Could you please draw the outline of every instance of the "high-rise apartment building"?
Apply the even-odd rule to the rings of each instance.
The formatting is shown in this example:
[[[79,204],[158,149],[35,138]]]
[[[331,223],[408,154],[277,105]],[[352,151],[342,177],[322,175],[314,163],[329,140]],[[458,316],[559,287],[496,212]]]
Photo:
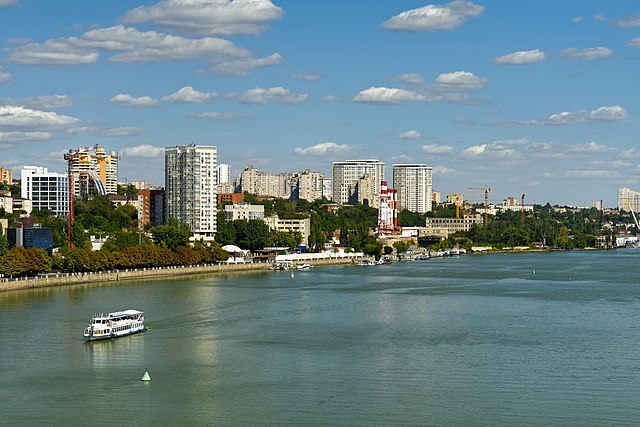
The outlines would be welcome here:
[[[317,172],[313,172],[306,168],[303,172],[296,174],[292,179],[292,199],[303,199],[311,202],[323,198],[324,183],[325,179],[324,174]]]
[[[395,164],[393,167],[393,187],[397,192],[397,203],[399,211],[408,210],[412,212],[421,213],[431,212],[432,208],[433,191],[432,188],[432,168],[424,164]]]
[[[290,198],[292,193],[291,180],[294,174],[292,173],[282,173],[278,174],[266,173],[256,169],[251,164],[244,169],[240,176],[240,188],[241,192],[247,192],[259,196],[267,196],[281,198]]]
[[[384,179],[384,163],[377,160],[348,160],[343,162],[334,162],[332,170],[333,198],[334,202],[342,204],[354,204],[367,202],[371,207],[378,207],[381,190],[381,183]]]
[[[139,189],[137,192],[138,227],[142,230],[147,223],[155,227],[166,223],[165,206],[166,202],[165,191],[164,189]]]
[[[217,146],[192,145],[165,147],[165,174],[166,212],[167,218],[173,217],[190,226],[195,240],[213,241],[217,228],[217,194],[216,189],[217,177]]]
[[[45,167],[33,166],[25,166],[21,171],[21,198],[32,200],[32,209],[48,210],[56,216],[67,216],[69,209],[69,184],[67,175],[51,172]]]
[[[217,184],[232,184],[233,180],[232,173],[232,169],[231,165],[227,164],[219,164],[217,167]]]
[[[618,207],[620,210],[629,211],[640,212],[640,192],[626,188],[618,188]]]

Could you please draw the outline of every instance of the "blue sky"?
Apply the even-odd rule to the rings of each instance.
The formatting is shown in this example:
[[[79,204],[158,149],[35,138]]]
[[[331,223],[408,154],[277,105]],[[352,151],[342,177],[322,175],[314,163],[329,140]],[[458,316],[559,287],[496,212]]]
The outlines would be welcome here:
[[[59,172],[66,170],[62,154],[72,148],[98,145],[121,155],[119,179],[142,180],[163,186],[164,147],[193,143],[218,146],[219,162],[232,164],[235,176],[248,164],[271,174],[309,169],[331,175],[331,162],[366,158],[384,161],[389,182],[393,163],[425,163],[433,168],[434,191],[467,194],[480,201],[468,187],[491,187],[490,200],[496,202],[525,193],[527,202],[588,206],[601,198],[607,207],[616,207],[617,187],[640,189],[640,121],[640,3],[635,0],[554,0],[520,1],[490,0],[438,2],[406,0],[349,1],[188,0],[95,2],[83,0],[0,0],[0,166],[18,171],[24,165],[40,165]]]

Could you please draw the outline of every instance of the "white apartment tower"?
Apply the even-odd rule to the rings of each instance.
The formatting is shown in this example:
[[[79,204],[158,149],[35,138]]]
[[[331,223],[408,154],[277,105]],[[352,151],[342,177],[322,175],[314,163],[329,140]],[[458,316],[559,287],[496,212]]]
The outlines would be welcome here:
[[[216,189],[217,177],[217,146],[192,145],[165,147],[165,177],[166,199],[166,214],[168,218],[173,217],[190,226],[195,240],[213,241],[217,230],[217,193]]]
[[[397,190],[397,202],[399,211],[406,210],[418,213],[425,213],[432,210],[432,201],[433,197],[432,182],[432,168],[422,164],[395,164],[393,167],[393,188]]]
[[[219,164],[217,167],[217,184],[232,184],[233,180],[232,173],[232,169],[231,165],[227,164]]]
[[[384,179],[384,163],[377,160],[349,160],[342,162],[334,162],[332,170],[333,198],[334,202],[342,204],[352,204],[361,203],[366,200],[371,207],[378,207],[381,190],[381,183]]]
[[[630,212],[628,211],[640,212],[640,192],[627,188],[618,188],[618,208],[625,211]]]
[[[325,179],[323,174],[319,172],[312,172],[308,169],[306,169],[292,178],[293,198],[306,200],[310,202],[323,198],[324,183]]]
[[[32,200],[32,209],[48,210],[56,216],[67,216],[69,209],[69,190],[68,175],[51,172],[45,167],[33,166],[25,166],[21,171],[21,198]]]

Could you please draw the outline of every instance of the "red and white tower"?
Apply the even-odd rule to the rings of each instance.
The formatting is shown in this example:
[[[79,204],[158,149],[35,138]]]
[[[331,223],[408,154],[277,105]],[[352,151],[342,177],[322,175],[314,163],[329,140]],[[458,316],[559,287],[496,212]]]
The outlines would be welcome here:
[[[397,228],[397,190],[387,188],[387,181],[381,181],[381,185],[378,222],[378,235],[388,235],[393,233]]]

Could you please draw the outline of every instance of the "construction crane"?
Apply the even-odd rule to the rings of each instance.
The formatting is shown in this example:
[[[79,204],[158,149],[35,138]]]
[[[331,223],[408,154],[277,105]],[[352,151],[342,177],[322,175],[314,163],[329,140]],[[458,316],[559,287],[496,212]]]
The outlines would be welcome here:
[[[521,224],[524,225],[525,221],[525,210],[524,206],[525,198],[525,194],[522,194],[521,199]]]
[[[460,206],[464,203],[463,194],[455,193],[453,194],[447,194],[446,196],[450,201],[451,203],[455,204],[456,210],[456,219],[459,219],[459,216]]]
[[[485,187],[467,187],[468,189],[483,190],[484,192],[484,202],[485,206],[484,213],[484,226],[486,227],[488,223],[488,193],[493,189],[485,185]]]

